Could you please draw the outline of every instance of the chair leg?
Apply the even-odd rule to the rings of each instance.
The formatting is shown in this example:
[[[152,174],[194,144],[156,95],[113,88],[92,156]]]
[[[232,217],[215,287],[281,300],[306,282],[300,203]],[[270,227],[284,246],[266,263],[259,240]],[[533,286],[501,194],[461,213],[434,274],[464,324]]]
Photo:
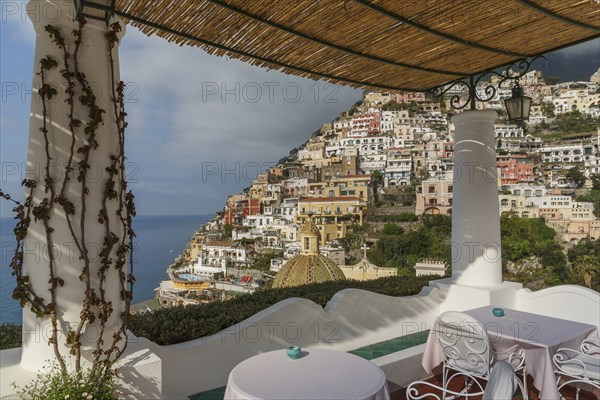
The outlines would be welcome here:
[[[523,400],[527,400],[529,399],[528,394],[528,389],[527,376],[526,367],[524,366],[522,371],[523,377]]]
[[[448,370],[444,364],[443,369],[443,379],[442,386],[444,390],[447,389],[447,378]]]
[[[527,400],[527,395],[525,387],[523,382],[517,373],[516,375],[515,373],[515,378],[518,388],[519,391],[521,392],[523,400]]]
[[[442,386],[444,390],[441,399],[444,400],[452,400],[462,397],[457,395],[449,395],[447,397],[445,392],[450,384],[450,381],[456,377],[454,374],[451,378],[449,373],[452,372],[452,368],[449,368],[444,364],[443,369],[442,380],[443,378]],[[463,393],[467,393],[472,384],[468,376],[463,376],[464,380],[464,388],[459,392]],[[464,375],[463,373],[459,375]]]

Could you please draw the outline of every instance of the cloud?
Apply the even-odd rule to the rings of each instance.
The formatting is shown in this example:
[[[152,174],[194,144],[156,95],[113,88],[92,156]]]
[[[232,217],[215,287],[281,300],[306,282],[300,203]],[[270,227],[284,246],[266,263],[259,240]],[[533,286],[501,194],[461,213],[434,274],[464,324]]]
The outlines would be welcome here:
[[[181,208],[177,210],[160,210],[152,208],[149,213],[171,213],[175,211],[182,214],[211,212],[222,205],[227,195],[236,192],[249,185],[259,166],[263,169],[287,154],[292,148],[301,144],[324,122],[328,122],[359,99],[361,95],[360,91],[286,75],[275,71],[267,71],[235,60],[211,56],[196,48],[175,46],[157,37],[148,37],[130,26],[120,48],[121,78],[139,90],[126,108],[129,115],[128,152],[130,161],[137,162],[146,188],[151,186],[155,197],[176,199]]]
[[[3,0],[0,5],[2,16],[1,24],[2,23],[3,36],[8,33],[8,39],[14,41],[31,46],[35,46],[35,32],[32,24],[27,15],[27,5],[28,1],[24,0],[17,0],[5,1]]]
[[[568,47],[564,49],[560,50],[560,52],[567,56],[571,56],[595,52],[600,54],[600,37],[589,41],[587,41],[577,45]]]

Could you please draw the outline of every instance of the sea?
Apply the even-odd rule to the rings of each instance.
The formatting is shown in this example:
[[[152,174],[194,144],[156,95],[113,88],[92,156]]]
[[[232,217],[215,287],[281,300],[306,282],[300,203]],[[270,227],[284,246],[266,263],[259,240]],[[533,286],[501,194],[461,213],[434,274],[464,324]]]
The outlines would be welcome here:
[[[134,273],[136,280],[134,287],[133,303],[141,302],[152,299],[155,295],[154,291],[166,276],[166,269],[185,248],[194,232],[203,224],[211,219],[212,215],[191,215],[189,216],[138,216],[134,218],[133,226],[137,236],[134,243]],[[0,221],[0,243],[2,251],[0,273],[0,323],[13,323],[20,324],[22,319],[22,313],[19,303],[12,299],[12,293],[15,286],[15,278],[11,275],[10,262],[13,254],[15,241],[13,233],[14,221],[11,217],[2,217]]]

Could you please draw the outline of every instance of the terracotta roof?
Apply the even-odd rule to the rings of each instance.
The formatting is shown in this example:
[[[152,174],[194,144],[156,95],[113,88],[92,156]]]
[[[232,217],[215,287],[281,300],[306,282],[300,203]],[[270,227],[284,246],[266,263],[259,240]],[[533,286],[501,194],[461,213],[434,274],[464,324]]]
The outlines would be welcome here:
[[[96,6],[90,1],[84,2],[87,7],[101,8],[122,17],[148,35],[157,35],[177,44],[197,46],[211,54],[236,58],[251,64],[300,76],[359,87],[376,87],[388,90],[420,91],[441,85],[456,79],[600,36],[597,0],[508,0],[501,2],[462,0],[415,1],[381,0],[300,0],[289,1],[257,0],[95,0]]]

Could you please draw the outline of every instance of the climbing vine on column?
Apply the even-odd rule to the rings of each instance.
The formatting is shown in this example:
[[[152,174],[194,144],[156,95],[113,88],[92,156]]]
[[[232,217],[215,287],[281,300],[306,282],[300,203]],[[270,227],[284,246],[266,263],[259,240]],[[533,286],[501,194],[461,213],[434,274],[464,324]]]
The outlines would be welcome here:
[[[86,20],[82,17],[73,31],[64,33],[58,26],[46,25],[45,31],[59,50],[61,68],[57,75],[63,80],[57,87],[64,87],[64,100],[68,107],[68,130],[71,138],[67,163],[56,166],[62,168],[62,181],[51,176],[52,150],[49,135],[49,101],[59,96],[58,90],[47,82],[48,73],[59,67],[59,61],[48,55],[39,60],[40,87],[38,91],[42,107],[40,137],[45,153],[45,162],[41,182],[31,179],[23,180],[22,185],[26,190],[25,201],[21,203],[2,191],[0,196],[13,203],[16,222],[14,232],[17,243],[11,265],[17,283],[12,297],[18,300],[22,307],[29,307],[38,318],[49,318],[52,328],[49,340],[62,371],[67,374],[66,355],[61,354],[59,340],[64,340],[76,372],[82,370],[82,337],[86,328],[93,324],[98,332],[91,354],[91,377],[99,377],[111,371],[115,361],[123,354],[127,345],[126,333],[134,284],[132,251],[135,234],[132,228],[132,220],[135,215],[134,196],[127,186],[126,176],[125,133],[127,126],[124,99],[125,83],[116,79],[114,53],[119,42],[120,23],[111,24],[106,34],[110,74],[110,93],[113,121],[107,121],[107,112],[98,105],[98,99],[85,73],[81,68],[79,51],[85,39]],[[43,225],[47,247],[48,283],[49,300],[45,300],[34,288],[24,270],[24,242],[32,221]],[[118,139],[117,151],[104,161],[103,187],[98,215],[93,215],[89,210],[90,202],[99,200],[90,198],[90,179],[91,157],[101,144],[102,137],[98,135],[98,129],[105,124],[115,127],[113,133]],[[79,287],[67,287],[57,267],[53,235],[55,231],[53,224],[58,213],[63,217],[78,255],[73,262],[80,266]],[[67,305],[57,303],[57,293],[62,290],[82,290],[83,298],[78,322],[67,326],[57,312]],[[108,274],[117,274],[119,278],[119,291],[124,310],[119,317],[121,322],[108,343],[104,343],[105,332],[114,328],[108,326],[109,318],[117,311],[106,291]],[[93,270],[86,232],[90,229],[103,231],[103,238],[98,256],[99,266]],[[69,187],[77,187],[80,194],[76,199],[69,191]],[[62,331],[67,332],[66,337],[59,338]],[[72,40],[67,40],[67,35],[72,35]]]

